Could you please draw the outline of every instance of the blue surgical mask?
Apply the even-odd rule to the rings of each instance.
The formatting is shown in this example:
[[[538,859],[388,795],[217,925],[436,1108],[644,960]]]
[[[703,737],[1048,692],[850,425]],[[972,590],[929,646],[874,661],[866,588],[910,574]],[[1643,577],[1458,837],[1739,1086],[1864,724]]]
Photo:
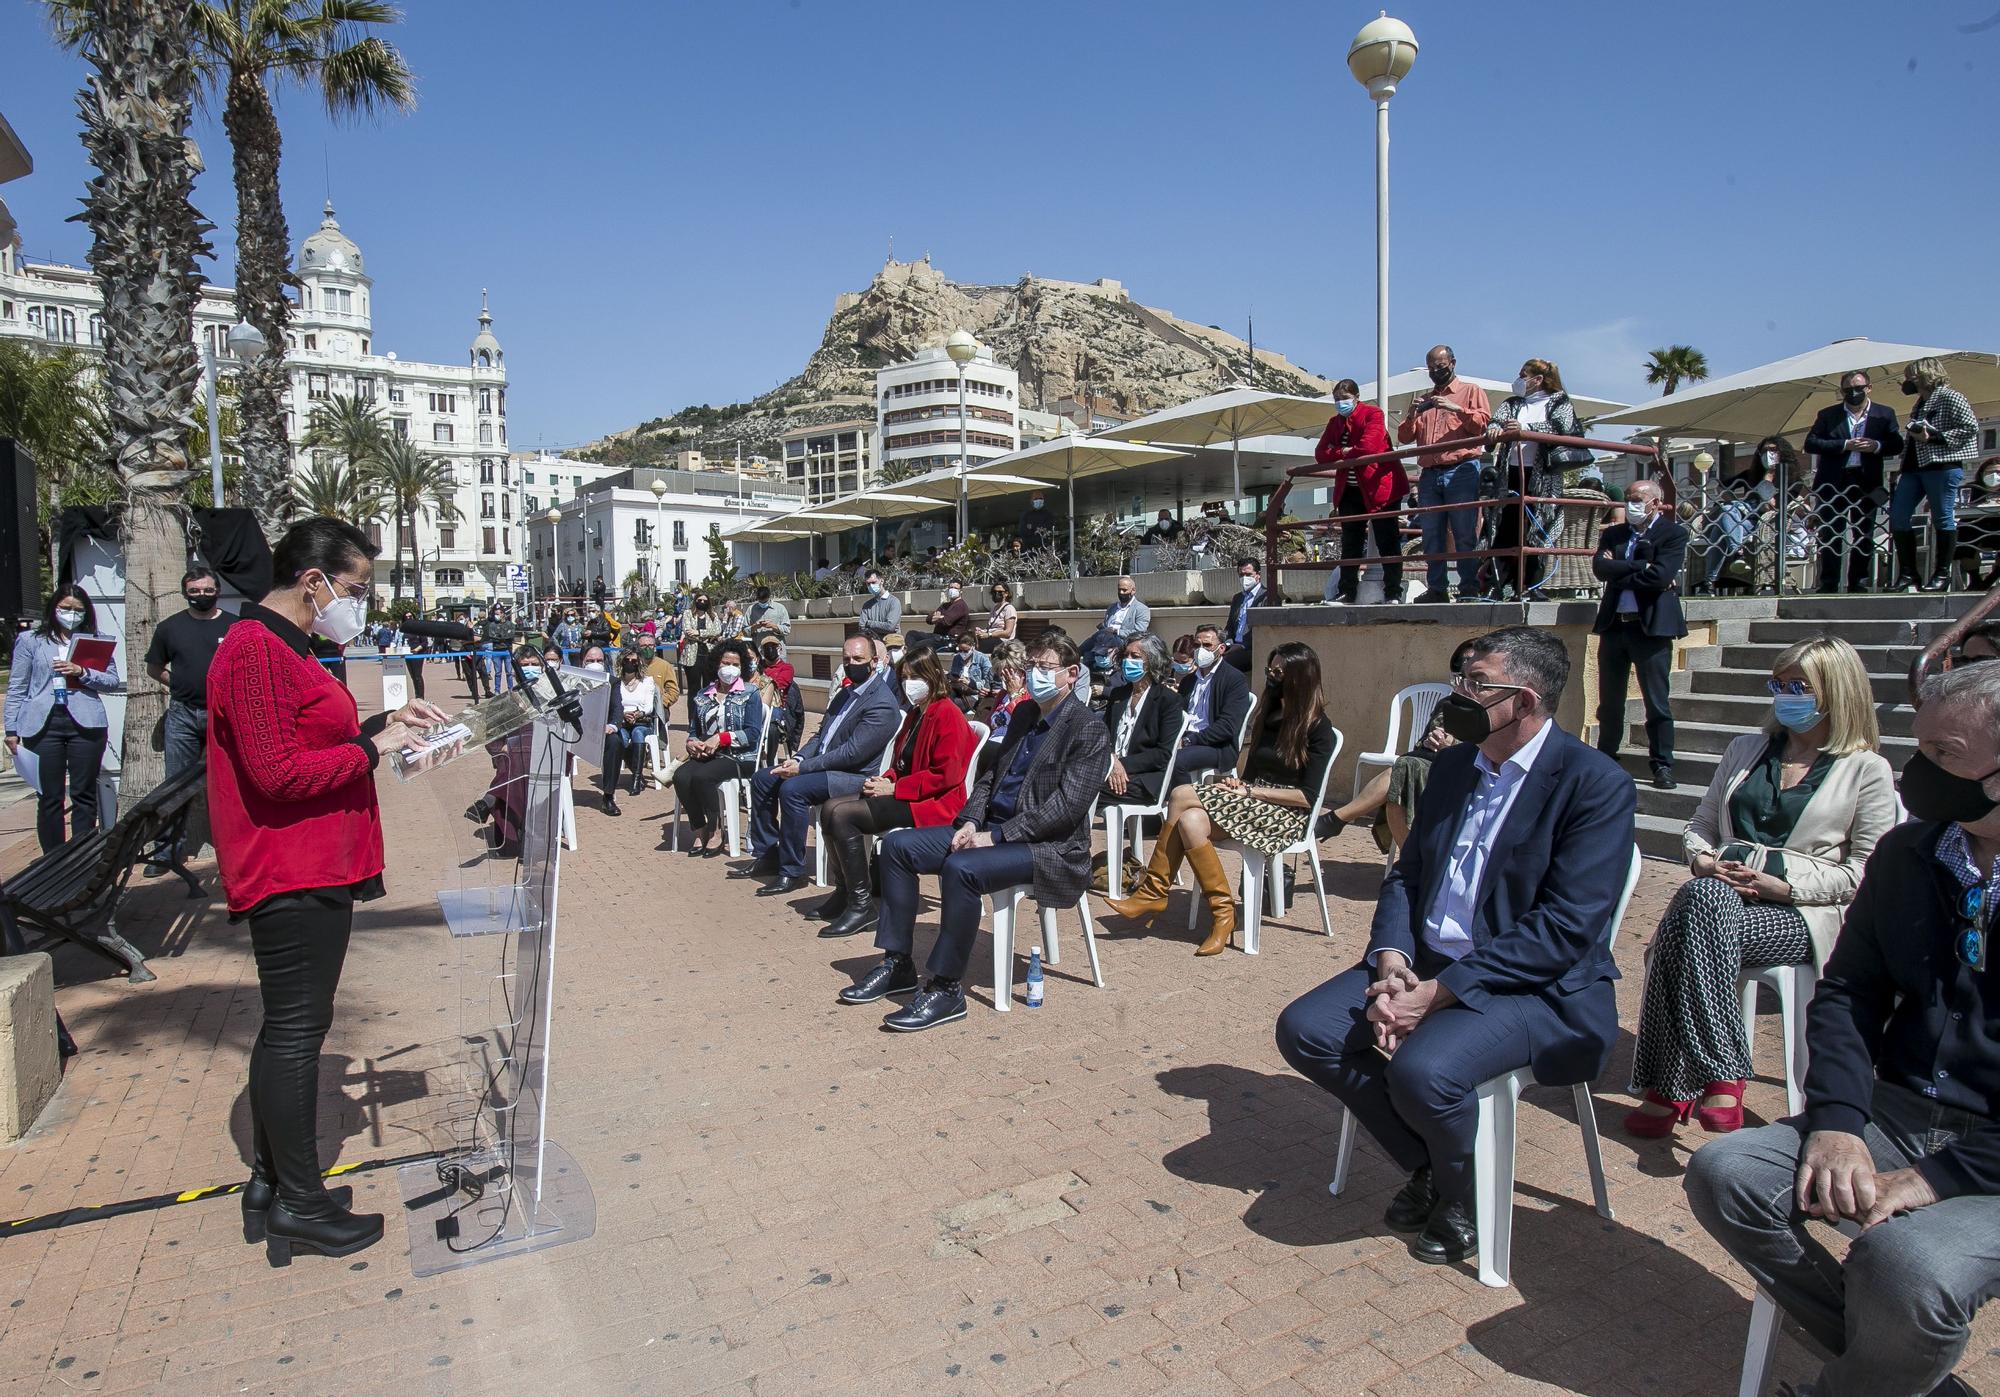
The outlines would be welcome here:
[[[1030,668],[1026,675],[1026,688],[1029,695],[1039,703],[1047,701],[1065,689],[1063,683],[1057,677],[1037,668]]]
[[[539,681],[544,675],[544,669],[539,666],[522,666],[521,674],[524,681],[529,684],[533,684]]]
[[[870,582],[868,585],[868,591],[873,595],[880,595],[883,590],[883,585],[879,582]]]
[[[1192,662],[1177,660],[1173,662],[1173,667],[1176,674],[1185,675],[1192,673],[1194,668]]]
[[[1804,733],[1819,725],[1826,716],[1818,707],[1816,698],[1809,696],[1780,696],[1773,700],[1774,716],[1782,726],[1795,733]]]
[[[1121,669],[1124,678],[1129,681],[1135,682],[1145,675],[1145,663],[1143,659],[1137,659],[1128,657],[1122,660]]]
[[[1351,399],[1337,399],[1334,403],[1334,408],[1337,415],[1342,416],[1350,415],[1355,406],[1355,401]]]

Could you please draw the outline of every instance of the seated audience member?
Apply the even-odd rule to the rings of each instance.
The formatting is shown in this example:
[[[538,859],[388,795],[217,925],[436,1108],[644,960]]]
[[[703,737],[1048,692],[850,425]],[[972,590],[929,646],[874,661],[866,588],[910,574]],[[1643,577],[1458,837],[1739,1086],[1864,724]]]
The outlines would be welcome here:
[[[1158,802],[1185,711],[1179,694],[1168,684],[1173,666],[1161,638],[1149,632],[1132,637],[1124,643],[1117,683],[1107,696],[1104,720],[1111,737],[1113,760],[1102,798],[1105,802],[1148,806]]]
[[[608,711],[607,738],[616,737],[622,767],[629,771],[629,794],[636,796],[641,792],[648,740],[653,734],[661,697],[636,650],[629,650],[621,655],[618,681],[613,687]],[[607,770],[607,790],[616,788],[618,771]]]
[[[780,750],[795,752],[799,746],[806,722],[804,698],[796,682],[796,669],[787,659],[788,650],[782,641],[767,637],[758,644],[760,691],[773,715],[774,727],[765,749],[773,754]]]
[[[975,636],[968,630],[957,635],[950,657],[947,684],[950,696],[966,713],[974,710],[985,695],[997,687],[991,660],[978,649]]]
[[[820,728],[789,761],[758,771],[752,782],[751,849],[756,859],[741,876],[775,878],[759,895],[785,896],[806,885],[805,837],[815,809],[833,797],[859,794],[900,722],[900,705],[887,675],[876,667],[873,642],[858,634],[844,643],[841,683],[832,696]]]
[[[1695,1151],[1684,1182],[1694,1217],[1829,1355],[1809,1390],[1827,1397],[1913,1397],[1970,1390],[1952,1377],[1980,1304],[2000,1293],[2000,980],[1995,968],[1994,905],[2000,890],[2000,665],[1976,664],[1934,676],[1922,686],[1914,730],[1918,749],[1901,772],[1900,792],[1912,820],[1888,832],[1875,849],[1807,1012],[1805,1115],[1737,1133]],[[1837,1261],[1808,1219],[1858,1224],[1859,1234]]]
[[[1973,628],[1960,645],[1956,662],[1961,665],[1989,661],[2000,657],[2000,621],[1989,621]]]
[[[1026,682],[1026,648],[1020,641],[1001,642],[991,657],[996,675],[996,687],[988,692],[986,700],[975,714],[975,718],[982,714],[989,727],[988,745],[995,748],[1004,741],[1007,726],[1015,709],[1030,702]]]
[[[1266,688],[1258,716],[1257,734],[1242,775],[1204,786],[1174,786],[1162,830],[1141,883],[1128,898],[1107,901],[1106,906],[1121,917],[1149,921],[1167,908],[1169,894],[1183,857],[1194,872],[1212,914],[1210,928],[1196,955],[1216,955],[1228,946],[1235,927],[1234,894],[1212,841],[1218,835],[1274,857],[1305,836],[1327,766],[1336,752],[1334,729],[1326,717],[1318,655],[1304,643],[1290,642],[1274,647],[1266,661]]]
[[[1809,962],[1823,968],[1875,844],[1898,822],[1892,770],[1879,752],[1879,732],[1869,678],[1860,657],[1845,640],[1825,635],[1789,646],[1772,664],[1773,713],[1764,730],[1732,740],[1682,838],[1693,878],[1676,890],[1649,948],[1631,1085],[1644,1101],[1623,1120],[1626,1133],[1652,1139],[1670,1134],[1692,1115],[1710,1132],[1734,1131],[1743,1123],[1742,1094],[1752,1066],[1741,1019],[1739,977],[1747,969]]]
[[[1195,630],[1194,673],[1183,677],[1181,690],[1191,721],[1168,783],[1169,788],[1192,782],[1202,771],[1235,769],[1239,754],[1237,742],[1251,701],[1248,681],[1234,667],[1224,663],[1222,633],[1214,624],[1203,624]]]
[[[871,777],[855,794],[831,798],[822,811],[821,836],[826,842],[835,892],[812,913],[830,921],[818,934],[825,938],[840,938],[874,928],[877,917],[869,855],[872,837],[901,829],[925,829],[948,825],[966,801],[966,772],[978,746],[968,721],[945,694],[943,667],[932,652],[906,656],[894,673],[907,709],[886,770]]]
[[[1226,622],[1221,633],[1226,643],[1223,660],[1246,676],[1250,672],[1251,640],[1252,629],[1250,613],[1253,608],[1278,604],[1278,598],[1265,586],[1262,563],[1254,559],[1244,559],[1239,563],[1240,587],[1239,594],[1231,599]]]
[[[1173,675],[1170,681],[1176,692],[1182,695],[1184,701],[1192,689],[1196,668],[1194,657],[1197,646],[1194,634],[1184,633],[1172,642],[1171,649]]]
[[[1416,738],[1408,752],[1398,757],[1392,766],[1373,777],[1349,803],[1321,815],[1314,826],[1315,838],[1325,840],[1370,816],[1376,842],[1386,855],[1407,841],[1409,830],[1436,755],[1457,743],[1442,727],[1442,715],[1434,709],[1423,731]],[[1470,639],[1457,646],[1449,661],[1449,675],[1457,677],[1475,642]]]
[[[969,636],[972,629],[969,604],[964,600],[962,586],[956,579],[948,581],[944,589],[944,599],[941,605],[930,612],[927,618],[932,626],[933,645],[946,645],[961,636]]]
[[[1073,689],[1074,697],[1087,705],[1092,701],[1094,686],[1088,657],[1083,655],[1081,645],[1071,637],[1065,629],[1056,625],[1049,625],[1042,632],[1040,638],[1069,645],[1079,650],[1080,671]]]
[[[1122,575],[1116,581],[1117,595],[1103,615],[1096,630],[1086,639],[1081,648],[1087,662],[1097,669],[1109,671],[1128,640],[1151,629],[1151,608],[1138,599],[1135,579]],[[1115,676],[1107,687],[1117,687]]]
[[[691,829],[689,856],[711,857],[723,851],[720,843],[710,844],[723,832],[718,789],[724,781],[751,777],[766,717],[761,695],[746,678],[751,662],[747,642],[732,640],[718,643],[712,652],[716,679],[695,695],[690,705],[689,733],[684,760],[675,767],[673,781],[681,810],[686,814]]]
[[[1146,530],[1141,539],[1141,545],[1171,544],[1178,541],[1184,532],[1182,524],[1174,516],[1171,510],[1163,508],[1158,511],[1156,522]]]
[[[985,625],[974,629],[982,651],[993,653],[1001,643],[1015,640],[1019,616],[1012,602],[1013,590],[1007,582],[995,582],[990,589],[991,608]]]
[[[1073,643],[1042,636],[1029,646],[1027,679],[1030,702],[1014,715],[1005,740],[983,771],[952,826],[893,831],[883,841],[881,905],[875,943],[885,953],[882,962],[839,996],[844,1004],[868,1004],[887,995],[917,991],[910,1005],[883,1020],[893,1031],[921,1031],[966,1015],[962,981],[984,918],[984,893],[1017,884],[1031,884],[1037,903],[1046,908],[1072,907],[1087,888],[1091,850],[1090,808],[1108,765],[1109,738],[1101,722],[1071,696],[1083,666]],[[913,955],[918,876],[929,873],[939,875],[939,931],[920,990]],[[995,987],[998,994],[1011,993],[1011,985]]]
[[[653,682],[659,694],[662,725],[670,719],[672,706],[680,699],[681,689],[677,668],[656,645],[640,645],[636,650],[646,674]],[[662,727],[662,741],[666,740]]]
[[[1462,744],[1437,755],[1411,836],[1382,884],[1364,962],[1294,1001],[1277,1021],[1277,1046],[1292,1067],[1340,1099],[1410,1179],[1386,1213],[1390,1228],[1417,1234],[1411,1254],[1429,1264],[1453,1264],[1476,1251],[1473,1153],[1480,1082],[1528,1065],[1548,1085],[1586,1082],[1601,1072],[1617,1038],[1616,970],[1604,936],[1634,857],[1636,790],[1621,767],[1552,722],[1570,671],[1565,644],[1549,632],[1520,627],[1481,636],[1445,701],[1444,725]]]

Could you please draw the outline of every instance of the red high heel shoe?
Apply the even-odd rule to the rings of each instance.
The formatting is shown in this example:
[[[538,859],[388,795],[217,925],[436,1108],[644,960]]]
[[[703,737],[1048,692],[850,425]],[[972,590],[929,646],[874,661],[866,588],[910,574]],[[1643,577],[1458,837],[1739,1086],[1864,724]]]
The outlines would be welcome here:
[[[1699,1106],[1695,1112],[1702,1129],[1711,1133],[1730,1133],[1742,1127],[1744,1116],[1742,1098],[1746,1082],[1742,1080],[1711,1082],[1703,1089],[1702,1100],[1717,1096],[1734,1097],[1735,1105],[1727,1107]]]
[[[1656,1114],[1637,1109],[1625,1115],[1622,1125],[1626,1134],[1641,1138],[1663,1138],[1673,1133],[1679,1125],[1686,1122],[1695,1106],[1695,1101],[1676,1102],[1668,1100],[1649,1089],[1645,1094],[1644,1101],[1653,1105],[1668,1108],[1669,1114]]]

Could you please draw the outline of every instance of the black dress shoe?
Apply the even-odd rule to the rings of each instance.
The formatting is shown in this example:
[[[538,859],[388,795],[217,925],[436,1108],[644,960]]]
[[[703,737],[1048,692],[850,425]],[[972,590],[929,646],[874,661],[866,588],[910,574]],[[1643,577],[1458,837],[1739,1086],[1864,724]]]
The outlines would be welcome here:
[[[910,993],[918,989],[918,977],[913,961],[907,956],[888,954],[860,981],[838,993],[840,1002],[847,1004],[868,1004],[887,996]]]
[[[1339,834],[1346,826],[1346,822],[1334,812],[1328,811],[1318,817],[1313,826],[1312,834],[1316,840],[1324,840]]]
[[[1437,1205],[1438,1196],[1430,1166],[1425,1166],[1415,1171],[1402,1190],[1395,1196],[1385,1214],[1385,1224],[1397,1232],[1418,1232],[1424,1229]]]
[[[266,1240],[267,1215],[275,1200],[275,1185],[253,1166],[253,1172],[241,1195],[244,1240],[250,1244]],[[352,1189],[346,1185],[327,1190],[327,1195],[340,1209],[350,1209],[352,1204]]]
[[[728,876],[732,878],[768,878],[777,875],[780,870],[779,858],[776,852],[758,856],[749,866],[733,870]]]
[[[1421,1234],[1411,1243],[1410,1254],[1419,1262],[1432,1265],[1454,1264],[1476,1254],[1478,1249],[1477,1231],[1470,1209],[1463,1204],[1440,1201]]]
[[[917,1032],[965,1018],[967,1010],[963,988],[958,982],[933,979],[917,993],[908,1007],[885,1017],[883,1026],[895,1032]]]
[[[1670,767],[1656,764],[1652,769],[1652,784],[1656,789],[1667,790],[1675,789],[1676,783]]]
[[[809,886],[811,881],[802,876],[785,875],[780,877],[775,881],[758,890],[756,895],[762,897],[771,897],[789,895]]]
[[[304,1250],[330,1257],[348,1256],[378,1242],[383,1234],[382,1214],[356,1214],[339,1207],[329,1196],[323,1208],[305,1216],[294,1215],[281,1200],[274,1202],[265,1217],[267,1256],[272,1267],[289,1266],[294,1250]]]
[[[1415,604],[1435,604],[1449,602],[1451,598],[1448,591],[1441,589],[1427,589],[1415,599]]]

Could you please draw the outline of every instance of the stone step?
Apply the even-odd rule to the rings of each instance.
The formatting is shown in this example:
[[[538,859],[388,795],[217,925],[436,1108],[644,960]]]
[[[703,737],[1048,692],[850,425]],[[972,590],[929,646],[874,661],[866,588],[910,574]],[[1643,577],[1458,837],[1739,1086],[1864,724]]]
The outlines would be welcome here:
[[[1676,752],[1676,774],[1684,779],[1704,781],[1712,778],[1715,761],[1733,740],[1752,728],[1681,720],[1677,718],[1675,742]],[[1647,774],[1643,723],[1633,723],[1629,727],[1621,760],[1636,774]],[[1882,752],[1898,771],[1915,749],[1914,738],[1900,735],[1885,735],[1882,739]],[[1705,763],[1699,767],[1685,765],[1692,761]],[[1632,765],[1636,753],[1637,766]]]
[[[1638,782],[1638,809],[1643,814],[1659,817],[1672,822],[1677,830],[1694,814],[1707,786],[1683,783],[1670,790],[1661,790],[1653,787],[1648,779]],[[1676,773],[1677,780],[1682,776],[1677,764]]]
[[[1671,704],[1677,724],[1686,723],[1714,724],[1735,729],[1738,733],[1759,729],[1771,714],[1769,695],[1756,696],[1703,693],[1676,693],[1671,696]],[[1911,735],[1914,713],[1907,705],[1877,702],[1878,723],[1883,734],[1907,738]],[[1628,699],[1626,715],[1629,729],[1643,721],[1643,706],[1636,695]]]
[[[1905,646],[1926,644],[1950,624],[1944,620],[1889,619],[1825,620],[1781,620],[1752,621],[1748,628],[1748,639],[1754,643],[1788,644],[1829,634],[1837,634],[1856,646],[1867,645]]]
[[[1676,780],[1705,789],[1714,776],[1720,760],[1720,753],[1695,751],[1679,740],[1677,728],[1676,756],[1673,769]],[[1634,735],[1637,739],[1620,752],[1620,764],[1643,785],[1650,780],[1650,764],[1645,747],[1643,729]]]
[[[1922,620],[1949,623],[1965,613],[1981,593],[1962,592],[1941,594],[1899,593],[1873,595],[1788,597],[1778,603],[1779,620],[1838,621]]]
[[[1672,819],[1646,813],[1643,808],[1636,818],[1636,841],[1644,857],[1680,864],[1684,863],[1682,832],[1685,821]]]
[[[1720,668],[1692,671],[1690,692],[1696,695],[1737,695],[1769,699],[1770,672],[1768,668]],[[1907,699],[1908,687],[1906,676],[1891,671],[1884,673],[1871,672],[1869,678],[1872,692],[1878,703],[1896,703]]]
[[[1730,668],[1758,670],[1767,675],[1787,645],[1773,642],[1757,643],[1746,643],[1704,648],[1719,650],[1717,664],[1698,666],[1702,668]],[[1910,665],[1921,652],[1921,647],[1914,645],[1865,645],[1856,647],[1865,668],[1872,674],[1906,675]]]

